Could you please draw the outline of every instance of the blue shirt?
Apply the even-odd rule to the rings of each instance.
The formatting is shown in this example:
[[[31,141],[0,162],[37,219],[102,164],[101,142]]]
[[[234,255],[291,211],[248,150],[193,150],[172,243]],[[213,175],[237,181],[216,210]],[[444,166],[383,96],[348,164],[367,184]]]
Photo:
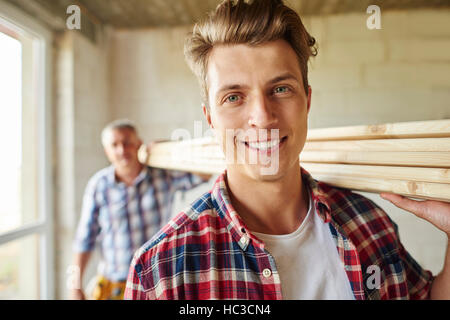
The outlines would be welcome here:
[[[170,171],[145,166],[134,182],[132,186],[128,186],[121,182],[116,181],[114,167],[110,166],[99,171],[89,181],[84,194],[81,217],[77,230],[73,249],[77,252],[85,252],[94,250],[97,240],[101,245],[102,261],[99,272],[111,281],[121,281],[126,280],[131,260],[135,251],[155,234],[171,217],[174,192],[178,190],[188,190],[203,182],[200,177],[187,173],[176,171]]]

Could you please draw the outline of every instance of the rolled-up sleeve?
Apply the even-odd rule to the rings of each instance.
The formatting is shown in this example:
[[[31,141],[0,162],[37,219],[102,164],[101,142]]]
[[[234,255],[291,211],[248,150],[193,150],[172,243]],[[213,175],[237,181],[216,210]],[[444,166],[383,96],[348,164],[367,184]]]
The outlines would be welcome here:
[[[77,229],[75,239],[73,245],[73,250],[76,252],[82,252],[91,251],[95,248],[96,239],[100,231],[100,227],[98,219],[99,213],[99,206],[96,201],[97,189],[97,182],[92,178],[87,185],[83,198],[81,217]]]

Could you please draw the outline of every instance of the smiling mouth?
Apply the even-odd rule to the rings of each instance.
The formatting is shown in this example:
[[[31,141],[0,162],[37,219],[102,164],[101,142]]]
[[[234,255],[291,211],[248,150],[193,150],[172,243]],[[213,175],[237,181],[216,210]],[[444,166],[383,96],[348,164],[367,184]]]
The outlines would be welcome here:
[[[247,148],[258,152],[271,152],[275,150],[280,148],[283,144],[284,145],[288,137],[286,135],[284,138],[264,141],[254,141],[256,142],[243,141],[240,143],[244,143]]]

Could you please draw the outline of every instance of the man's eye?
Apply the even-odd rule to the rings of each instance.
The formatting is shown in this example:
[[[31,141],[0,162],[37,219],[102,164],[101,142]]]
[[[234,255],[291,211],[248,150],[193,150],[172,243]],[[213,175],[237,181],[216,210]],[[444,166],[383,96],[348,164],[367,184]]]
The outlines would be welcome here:
[[[234,103],[239,101],[239,96],[237,95],[231,95],[226,98],[226,102]]]
[[[284,93],[288,92],[289,88],[285,86],[283,86],[275,88],[274,93]]]

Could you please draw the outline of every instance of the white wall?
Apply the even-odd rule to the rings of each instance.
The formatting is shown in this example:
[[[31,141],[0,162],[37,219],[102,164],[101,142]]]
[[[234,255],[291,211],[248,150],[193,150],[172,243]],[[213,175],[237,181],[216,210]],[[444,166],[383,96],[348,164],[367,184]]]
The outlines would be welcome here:
[[[311,128],[352,125],[439,119],[450,118],[450,35],[450,10],[416,10],[412,11],[395,11],[382,13],[382,30],[369,30],[366,26],[367,14],[352,14],[307,18],[304,24],[319,43],[319,54],[312,62],[310,73],[310,82],[313,89],[313,102],[309,123]]]
[[[55,145],[56,149],[57,163],[56,199],[55,214],[56,218],[55,229],[56,255],[56,296],[60,299],[68,299],[67,283],[68,277],[67,271],[72,262],[72,244],[81,209],[82,198],[87,181],[95,172],[108,164],[102,150],[100,139],[100,133],[105,124],[112,120],[109,102],[109,77],[108,54],[106,34],[95,44],[75,32],[66,32],[58,37],[55,50],[55,79],[56,105],[55,110],[56,138]],[[95,273],[96,263],[99,255],[94,255],[86,273],[85,284]]]
[[[194,127],[194,121],[203,121],[200,94],[196,80],[184,60],[183,51],[183,41],[190,27],[179,27],[170,29],[155,29],[135,31],[118,31],[114,33],[111,46],[111,67],[112,71],[111,86],[111,104],[115,118],[121,118],[126,117],[136,122],[145,141],[150,141],[156,139],[170,139],[172,132],[178,128],[186,128],[193,133]],[[205,121],[202,128],[207,129]]]

